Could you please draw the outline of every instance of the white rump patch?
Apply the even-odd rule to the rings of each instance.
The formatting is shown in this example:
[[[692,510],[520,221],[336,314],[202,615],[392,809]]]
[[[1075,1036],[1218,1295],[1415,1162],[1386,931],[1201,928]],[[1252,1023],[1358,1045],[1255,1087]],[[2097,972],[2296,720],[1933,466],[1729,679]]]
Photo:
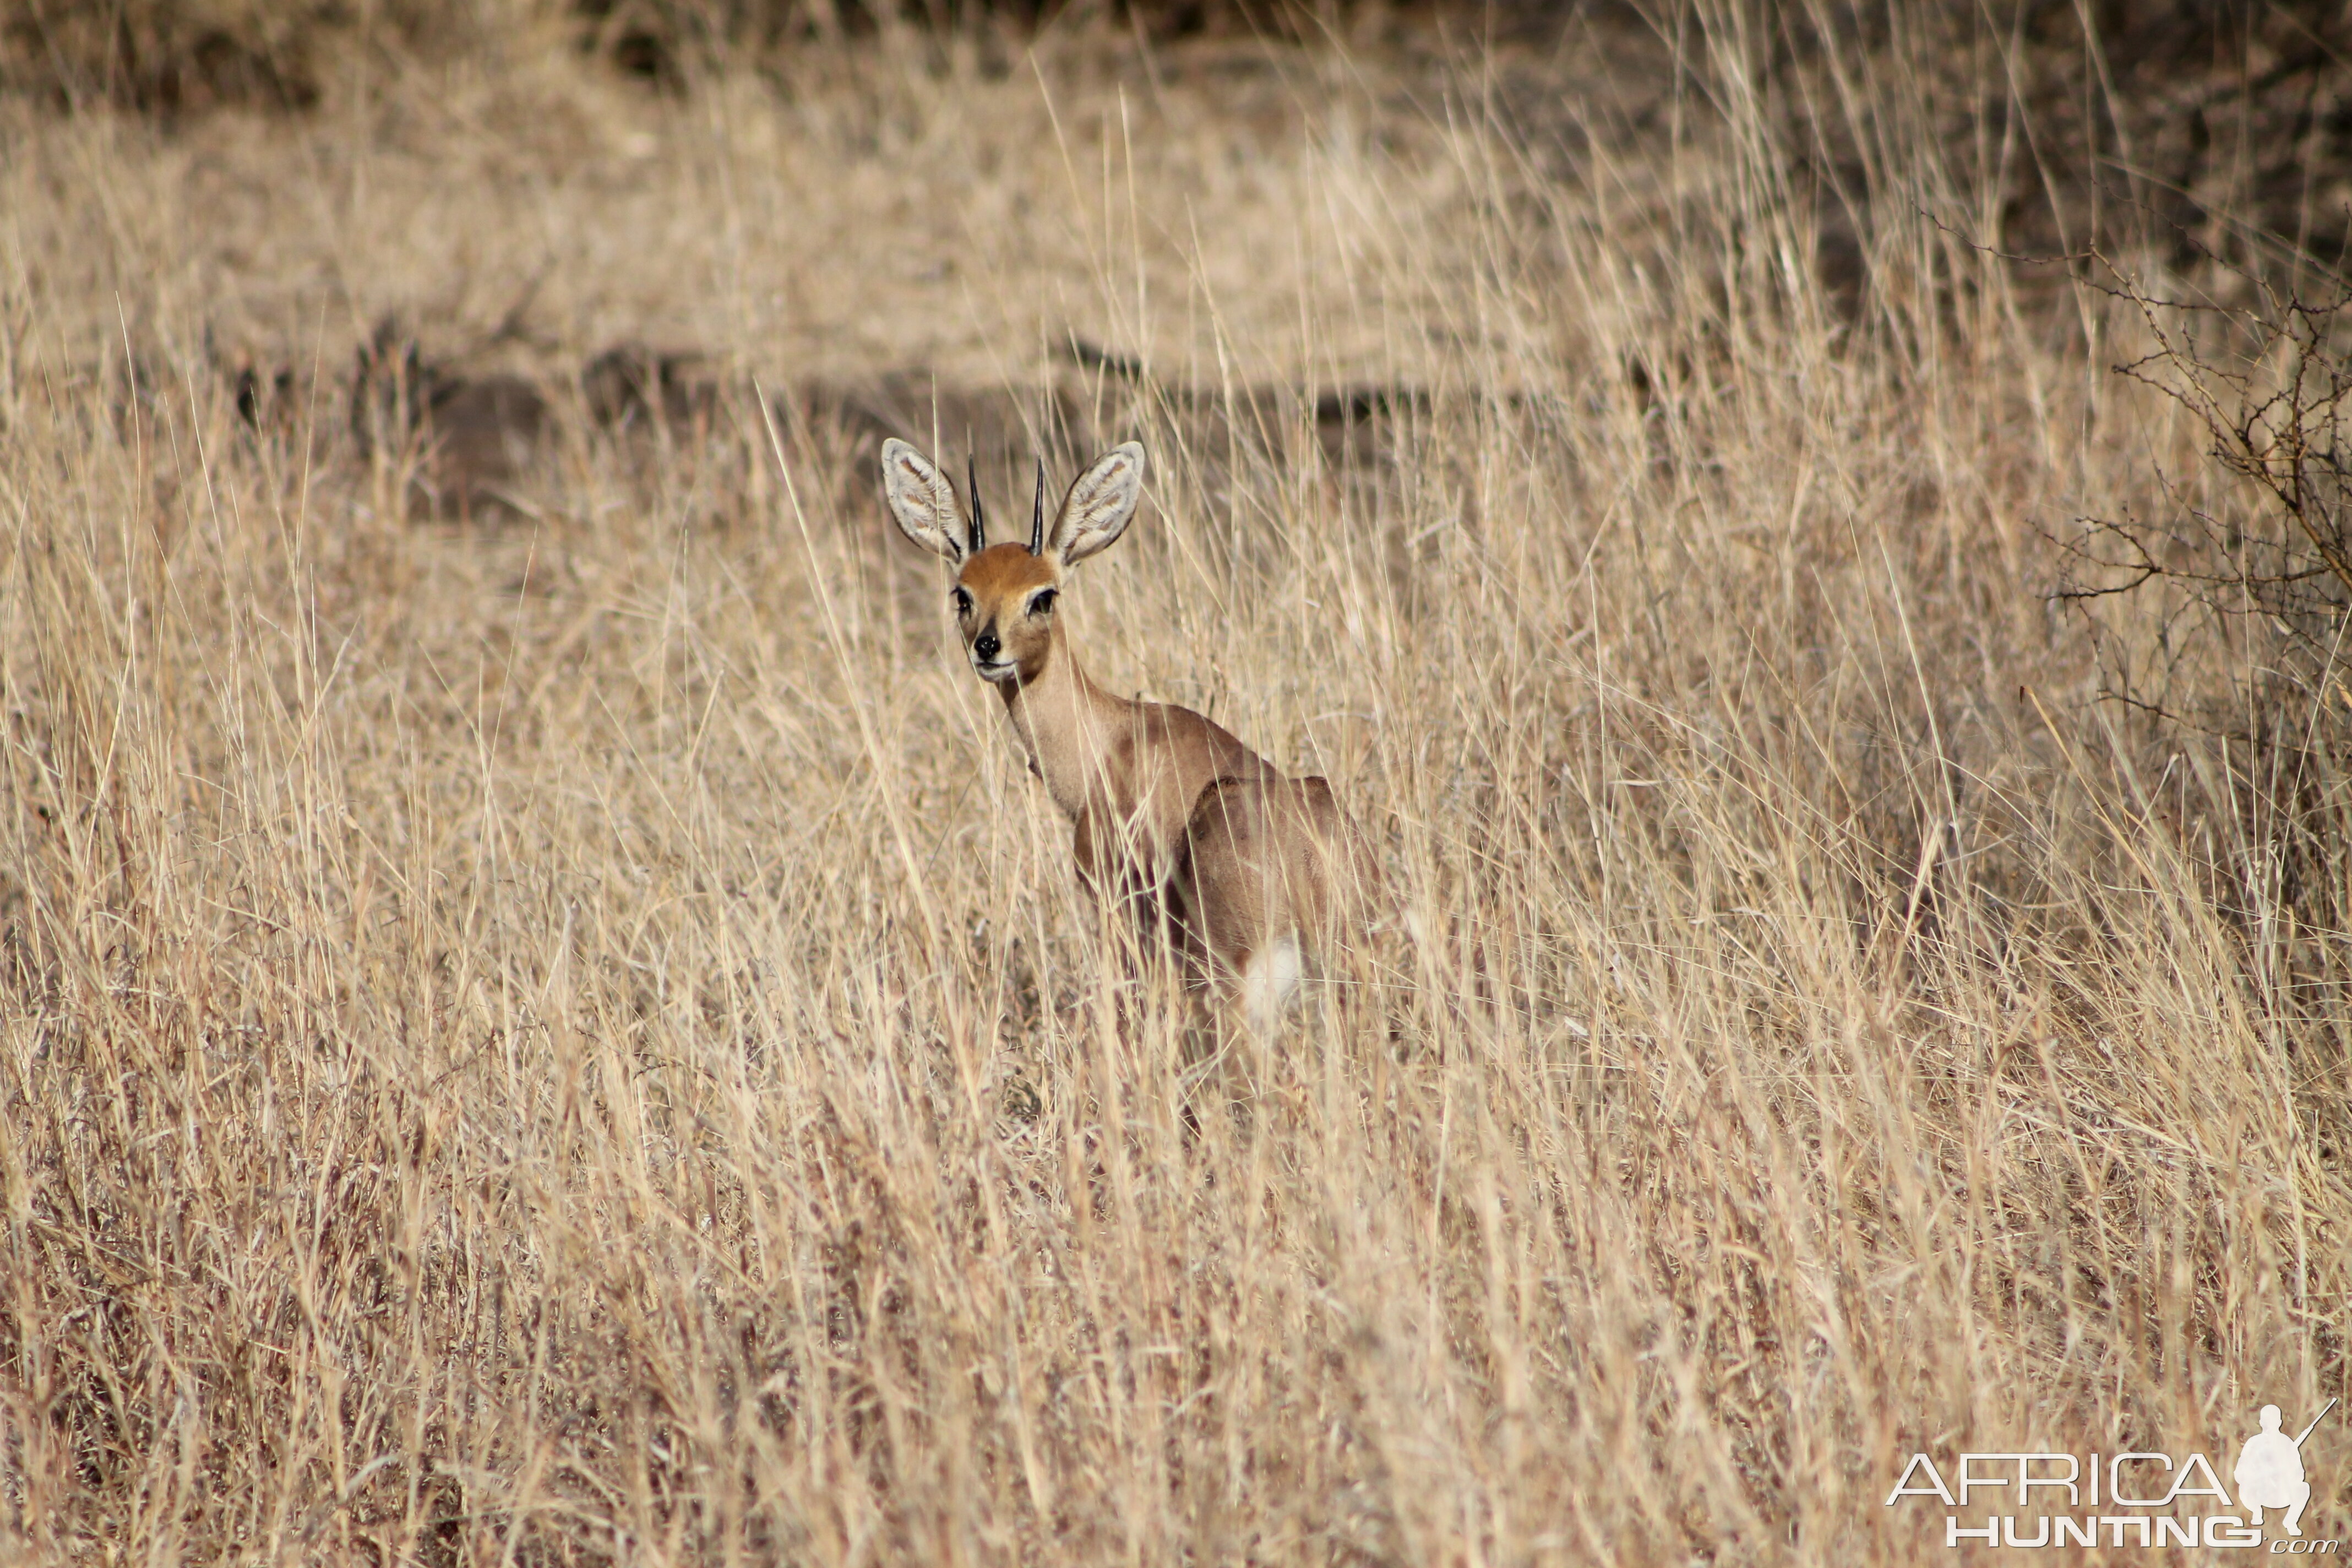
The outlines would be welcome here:
[[[1298,994],[1305,970],[1300,941],[1295,932],[1276,939],[1255,952],[1245,963],[1240,979],[1241,998],[1250,1027],[1260,1039],[1271,1037]]]

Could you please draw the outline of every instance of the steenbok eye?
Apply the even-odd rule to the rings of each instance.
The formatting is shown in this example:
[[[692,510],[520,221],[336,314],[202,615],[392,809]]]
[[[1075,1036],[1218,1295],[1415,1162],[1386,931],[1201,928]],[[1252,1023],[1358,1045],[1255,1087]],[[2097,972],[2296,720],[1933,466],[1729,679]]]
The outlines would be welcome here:
[[[1053,589],[1047,589],[1033,596],[1028,605],[1028,614],[1032,616],[1045,615],[1053,609],[1058,592]]]
[[[951,600],[956,612],[960,616],[968,615],[972,607],[972,600],[966,590],[959,586],[951,591]]]

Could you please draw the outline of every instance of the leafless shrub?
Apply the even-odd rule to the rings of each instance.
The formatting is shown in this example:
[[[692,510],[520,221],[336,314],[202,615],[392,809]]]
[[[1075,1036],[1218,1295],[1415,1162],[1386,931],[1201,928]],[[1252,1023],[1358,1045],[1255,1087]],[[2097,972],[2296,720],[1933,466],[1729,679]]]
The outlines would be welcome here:
[[[2345,294],[2315,303],[2263,288],[2259,306],[2239,309],[2163,300],[2126,281],[2116,291],[2136,310],[2155,348],[2115,368],[2178,405],[2209,440],[2204,454],[2221,474],[2242,484],[2209,501],[2174,478],[2167,486],[2170,519],[2089,520],[2083,538],[2064,542],[2076,574],[2056,591],[2060,600],[2077,603],[2135,592],[2158,579],[2182,588],[2196,605],[2216,616],[2259,616],[2279,638],[2281,670],[2303,697],[2321,696],[2343,658],[2347,602],[2352,602],[2352,494],[2347,494],[2347,399],[2352,397],[2352,319]]]
[[[2352,491],[2347,491],[2347,399],[2352,399],[2352,300],[2338,289],[2314,301],[2259,278],[2223,274],[2252,303],[2238,307],[2158,294],[2104,258],[2093,258],[2105,276],[2099,289],[2126,307],[2147,348],[2113,368],[2119,376],[2156,393],[2179,415],[2187,467],[2158,458],[2158,496],[2145,511],[2086,519],[2056,542],[2065,565],[2053,599],[2084,613],[2104,652],[2105,694],[2172,731],[2219,742],[2207,805],[2243,827],[2215,856],[2241,891],[2228,901],[2258,922],[2276,899],[2326,924],[2347,916],[2345,869],[2352,859],[2347,770],[2352,763],[2352,690],[2346,688],[2347,608],[2352,608]]]

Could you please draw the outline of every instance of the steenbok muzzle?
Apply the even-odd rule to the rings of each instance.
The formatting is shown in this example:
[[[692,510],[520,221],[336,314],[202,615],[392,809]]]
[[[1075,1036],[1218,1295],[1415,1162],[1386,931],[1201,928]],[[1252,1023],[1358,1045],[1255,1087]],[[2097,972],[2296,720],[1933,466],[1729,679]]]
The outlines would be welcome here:
[[[1183,707],[1122,700],[1096,686],[1080,666],[1056,611],[1068,569],[1118,540],[1139,502],[1146,455],[1134,442],[1112,449],[1076,479],[1048,527],[1042,463],[1029,542],[987,545],[976,484],[967,520],[950,479],[911,445],[893,438],[882,447],[883,488],[899,530],[959,569],[950,599],[973,670],[1002,694],[1013,732],[1030,767],[1074,824],[1074,865],[1084,886],[1128,909],[1148,941],[1171,943],[1191,984],[1225,984],[1237,991],[1251,1027],[1263,1037],[1275,1028],[1326,942],[1359,923],[1353,911],[1378,875],[1368,847],[1322,777],[1287,778],[1218,724]]]

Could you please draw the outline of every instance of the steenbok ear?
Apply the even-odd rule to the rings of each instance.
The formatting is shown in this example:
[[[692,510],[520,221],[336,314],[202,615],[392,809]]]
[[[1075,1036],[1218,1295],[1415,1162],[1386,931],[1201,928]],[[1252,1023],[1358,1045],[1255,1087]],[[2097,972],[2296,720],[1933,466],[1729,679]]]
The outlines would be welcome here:
[[[1100,458],[1074,482],[1053,526],[1048,552],[1059,565],[1069,566],[1106,548],[1120,537],[1138,507],[1146,465],[1144,447],[1131,441],[1114,449]]]
[[[977,520],[969,531],[962,529],[956,495],[950,480],[913,446],[892,437],[882,444],[881,465],[887,501],[896,524],[909,540],[957,565],[982,547]]]

